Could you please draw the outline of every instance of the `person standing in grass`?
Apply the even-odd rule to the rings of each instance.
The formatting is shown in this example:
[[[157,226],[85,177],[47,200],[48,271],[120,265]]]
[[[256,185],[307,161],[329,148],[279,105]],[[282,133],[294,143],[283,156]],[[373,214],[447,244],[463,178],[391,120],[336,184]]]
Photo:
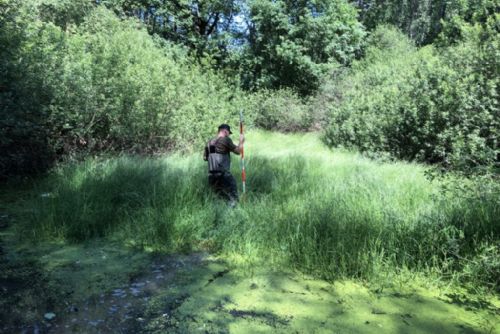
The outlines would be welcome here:
[[[244,135],[240,134],[239,144],[235,145],[230,137],[232,133],[229,125],[225,124],[221,124],[218,128],[218,132],[217,137],[210,140],[205,147],[203,159],[208,162],[208,182],[211,188],[220,196],[228,200],[234,206],[238,200],[238,195],[236,181],[230,172],[230,165],[231,161],[230,152],[239,155],[243,147],[244,139]]]

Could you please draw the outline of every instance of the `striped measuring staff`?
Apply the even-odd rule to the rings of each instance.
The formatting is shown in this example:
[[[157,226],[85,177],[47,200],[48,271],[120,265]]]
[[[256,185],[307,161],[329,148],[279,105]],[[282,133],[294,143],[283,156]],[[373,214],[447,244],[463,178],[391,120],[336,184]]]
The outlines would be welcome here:
[[[240,153],[241,160],[240,160],[242,175],[242,189],[244,195],[246,192],[246,172],[245,168],[244,151],[243,145],[242,145]],[[243,135],[244,133],[243,115],[243,111],[241,109],[240,112],[240,135]]]

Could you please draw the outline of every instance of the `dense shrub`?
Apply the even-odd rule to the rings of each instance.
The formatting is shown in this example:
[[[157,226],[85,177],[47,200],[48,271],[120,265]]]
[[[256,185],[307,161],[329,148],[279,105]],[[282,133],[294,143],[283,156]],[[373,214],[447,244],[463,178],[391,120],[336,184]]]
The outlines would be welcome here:
[[[499,158],[498,136],[500,129],[498,99],[499,94],[498,57],[499,50],[497,20],[492,18],[487,27],[472,26],[470,33],[476,35],[452,47],[438,52],[431,46],[417,50],[406,37],[392,28],[382,27],[373,33],[371,45],[366,52],[366,58],[354,64],[352,70],[338,79],[338,84],[328,94],[337,96],[331,108],[331,121],[325,136],[326,142],[333,146],[357,147],[363,151],[386,152],[398,158],[438,163],[445,167],[462,170],[495,168]]]
[[[38,6],[13,0],[1,3],[0,20],[0,42],[3,46],[0,51],[0,103],[2,107],[0,113],[0,147],[2,154],[0,161],[0,176],[15,172],[23,173],[43,169],[61,155],[80,151],[87,152],[98,150],[149,150],[173,146],[189,149],[194,144],[200,144],[220,122],[237,122],[238,104],[243,104],[244,100],[233,86],[214,72],[196,64],[179,48],[151,37],[139,23],[131,19],[120,20],[116,15],[102,7],[83,7],[89,12],[77,26],[70,16],[64,24],[65,15],[46,15],[47,6]]]
[[[253,101],[251,109],[255,119],[255,125],[264,129],[273,129],[285,132],[306,130],[311,126],[311,121],[307,106],[297,94],[290,90],[279,90],[275,91],[263,90],[252,95]]]

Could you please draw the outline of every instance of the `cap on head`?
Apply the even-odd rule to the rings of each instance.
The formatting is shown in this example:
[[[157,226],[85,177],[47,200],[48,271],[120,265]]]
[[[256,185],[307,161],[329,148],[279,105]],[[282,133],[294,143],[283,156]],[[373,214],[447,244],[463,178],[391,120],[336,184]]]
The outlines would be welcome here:
[[[231,134],[232,134],[230,127],[228,124],[222,124],[218,127],[218,131],[220,131],[224,129],[228,131],[230,135]]]

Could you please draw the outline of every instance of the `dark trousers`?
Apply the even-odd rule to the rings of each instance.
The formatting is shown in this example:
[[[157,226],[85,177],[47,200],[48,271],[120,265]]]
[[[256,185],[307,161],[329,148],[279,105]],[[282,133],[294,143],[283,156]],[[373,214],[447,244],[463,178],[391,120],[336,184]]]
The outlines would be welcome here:
[[[232,201],[238,201],[238,195],[236,181],[232,175],[228,171],[223,173],[213,173],[209,174],[208,179],[209,185],[213,190],[217,194],[221,197],[227,200]]]

